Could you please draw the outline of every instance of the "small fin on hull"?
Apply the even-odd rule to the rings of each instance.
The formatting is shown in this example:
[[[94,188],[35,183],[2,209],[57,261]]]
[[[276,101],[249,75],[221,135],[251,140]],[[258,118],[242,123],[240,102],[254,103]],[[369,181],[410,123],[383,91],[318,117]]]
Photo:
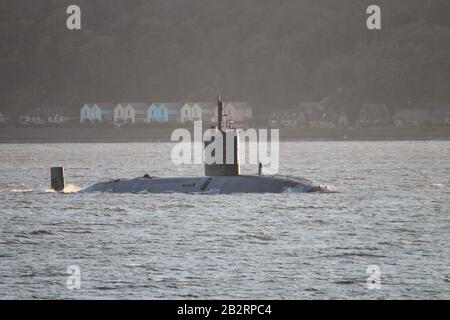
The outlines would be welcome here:
[[[52,167],[50,171],[51,171],[51,187],[54,191],[58,192],[62,192],[63,191],[65,187],[64,172],[64,168],[62,167]]]

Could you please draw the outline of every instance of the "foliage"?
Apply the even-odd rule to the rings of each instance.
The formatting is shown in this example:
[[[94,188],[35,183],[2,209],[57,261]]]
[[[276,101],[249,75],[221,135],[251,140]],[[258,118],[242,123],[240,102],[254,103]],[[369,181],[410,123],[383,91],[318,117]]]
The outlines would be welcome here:
[[[363,101],[385,102],[394,108],[408,103],[419,104],[450,100],[450,0],[415,0],[377,1],[382,9],[382,31],[369,31],[365,25],[367,15],[365,11],[370,2],[363,0],[239,0],[77,0],[82,10],[82,31],[70,31],[65,28],[66,10],[71,1],[51,0],[4,0],[0,15],[0,33],[1,111],[17,111],[43,106],[60,105],[77,111],[81,103],[87,101],[210,101],[214,99],[217,75],[224,97],[230,100],[247,100],[258,109],[285,108],[303,101],[317,101],[343,88],[350,94],[348,109],[355,112],[355,105]]]

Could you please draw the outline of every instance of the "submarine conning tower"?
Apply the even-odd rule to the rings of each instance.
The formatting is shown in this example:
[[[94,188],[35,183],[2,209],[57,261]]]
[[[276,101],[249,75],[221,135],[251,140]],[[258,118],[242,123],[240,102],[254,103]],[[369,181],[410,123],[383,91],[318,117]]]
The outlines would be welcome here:
[[[205,136],[205,151],[208,151],[208,146],[215,141],[220,142],[221,147],[222,155],[215,153],[219,150],[215,149],[209,154],[205,154],[205,176],[240,176],[239,147],[239,136],[237,130],[232,127],[230,119],[227,120],[224,127],[224,116],[223,103],[221,99],[220,92],[217,93],[217,126],[210,129],[209,134]]]

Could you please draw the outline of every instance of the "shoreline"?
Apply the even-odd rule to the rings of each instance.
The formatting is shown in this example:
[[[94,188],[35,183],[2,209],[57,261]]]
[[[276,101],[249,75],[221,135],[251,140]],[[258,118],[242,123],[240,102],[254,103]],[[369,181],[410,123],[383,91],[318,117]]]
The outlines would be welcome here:
[[[170,142],[170,138],[172,133],[175,128],[129,128],[123,129],[101,127],[97,128],[91,127],[72,127],[68,128],[54,127],[46,127],[42,128],[32,127],[25,128],[9,127],[4,127],[0,129],[0,143],[4,144],[23,143],[124,143],[153,142]],[[416,140],[420,141],[441,140],[445,141],[450,140],[450,126],[434,127],[397,127],[375,128],[304,128],[300,127],[296,128],[280,128],[280,141],[373,141],[399,141]]]

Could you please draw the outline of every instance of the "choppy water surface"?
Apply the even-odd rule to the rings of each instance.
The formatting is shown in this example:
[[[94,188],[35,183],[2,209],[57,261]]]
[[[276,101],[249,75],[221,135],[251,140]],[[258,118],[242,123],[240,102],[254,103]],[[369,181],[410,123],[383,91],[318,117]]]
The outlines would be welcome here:
[[[342,298],[370,299],[389,298],[450,298],[450,141],[435,142],[283,142],[280,173],[302,176],[327,185],[338,193],[320,194],[235,195],[133,194],[56,194],[49,191],[49,167],[62,164],[66,169],[66,178],[74,190],[102,180],[144,175],[203,175],[202,166],[175,166],[170,161],[171,144],[159,143],[121,144],[0,144],[0,298],[156,298],[232,298],[319,299]],[[66,268],[75,264],[81,268],[81,290],[68,290]],[[378,265],[381,271],[381,290],[366,289],[368,265]],[[245,172],[255,172],[256,168],[246,166]]]

